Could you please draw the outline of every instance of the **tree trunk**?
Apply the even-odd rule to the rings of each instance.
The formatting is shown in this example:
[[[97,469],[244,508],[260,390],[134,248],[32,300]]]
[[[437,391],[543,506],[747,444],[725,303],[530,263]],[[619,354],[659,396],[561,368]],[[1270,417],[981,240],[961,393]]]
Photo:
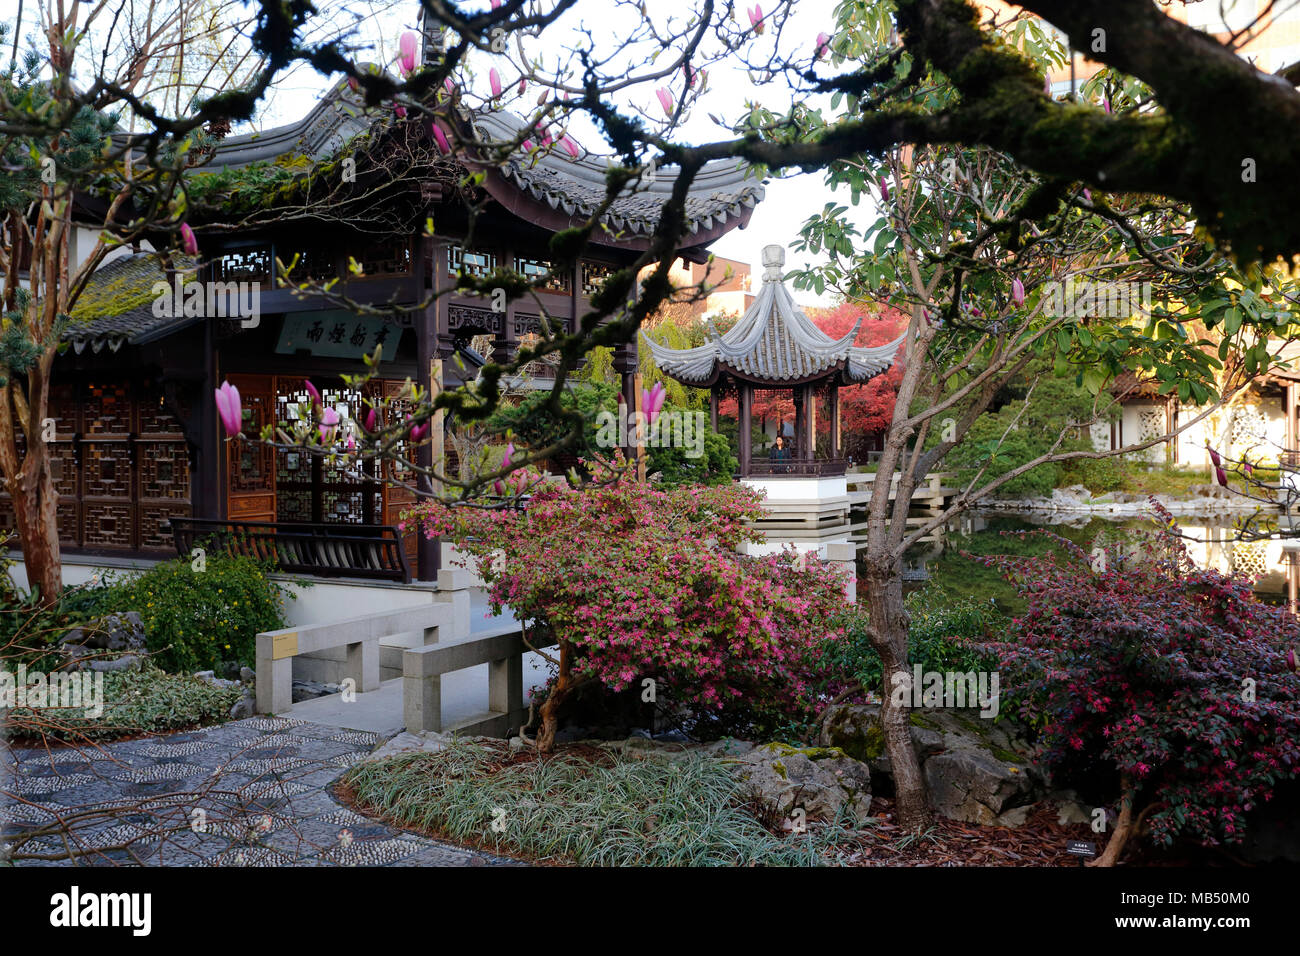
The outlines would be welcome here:
[[[39,599],[42,606],[52,605],[58,600],[63,586],[57,519],[57,494],[50,471],[48,446],[38,436],[28,444],[15,487],[10,489],[29,588],[39,590]]]
[[[1122,795],[1119,816],[1114,830],[1101,856],[1087,864],[1088,866],[1105,867],[1112,867],[1117,864],[1128,840],[1136,830],[1137,824],[1133,816],[1133,806],[1135,798],[1135,792],[1128,778],[1124,777],[1122,781]]]
[[[560,708],[574,686],[571,670],[571,662],[572,652],[567,642],[560,641],[560,658],[557,679],[540,711],[542,725],[535,739],[536,748],[539,753],[548,754],[553,752]]]
[[[885,749],[892,768],[896,794],[896,813],[899,826],[914,832],[925,829],[932,821],[925,781],[911,735],[910,705],[895,701],[893,675],[901,673],[911,677],[907,657],[908,617],[903,602],[901,568],[896,561],[874,562],[868,557],[865,579],[872,645],[881,658],[883,675],[881,718]]]

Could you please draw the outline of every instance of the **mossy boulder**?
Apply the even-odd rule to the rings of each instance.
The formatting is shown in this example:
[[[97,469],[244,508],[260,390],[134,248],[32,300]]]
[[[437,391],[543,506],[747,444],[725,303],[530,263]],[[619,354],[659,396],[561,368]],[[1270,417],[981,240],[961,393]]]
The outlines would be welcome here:
[[[734,774],[745,783],[751,798],[782,819],[797,821],[801,814],[808,820],[834,821],[843,817],[857,827],[865,826],[870,817],[871,780],[869,767],[834,747],[797,747],[782,743],[770,743],[754,749],[740,757],[726,760]]]
[[[909,716],[912,736],[935,810],[948,818],[966,822],[1016,826],[1023,821],[1025,814],[1017,811],[1033,802],[1041,792],[1042,777],[1028,758],[1029,749],[1013,723],[982,718],[977,710],[930,709],[913,711]],[[842,704],[826,715],[819,743],[825,747],[839,749],[848,756],[869,764],[877,793],[892,791],[892,768],[885,750],[879,705]]]

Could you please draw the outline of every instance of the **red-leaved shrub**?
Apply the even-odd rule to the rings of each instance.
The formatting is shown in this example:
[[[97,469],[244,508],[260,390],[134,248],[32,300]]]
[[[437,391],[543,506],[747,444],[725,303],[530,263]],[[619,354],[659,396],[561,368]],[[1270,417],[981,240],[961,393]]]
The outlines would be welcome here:
[[[1120,803],[1119,820],[1101,862],[1115,862],[1129,834],[1146,823],[1157,846],[1185,837],[1205,845],[1242,840],[1247,813],[1271,797],[1278,783],[1300,775],[1300,679],[1287,668],[1285,654],[1300,635],[1294,616],[1257,600],[1245,580],[1193,567],[1176,535],[1168,530],[1141,539],[1140,550],[1101,570],[1087,553],[1065,539],[1055,538],[1061,554],[1030,558],[991,557],[979,559],[1002,570],[1027,598],[1028,609],[1002,640],[980,645],[998,655],[1022,717],[1040,725],[1040,758],[1057,785],[1086,785],[1109,780]]]

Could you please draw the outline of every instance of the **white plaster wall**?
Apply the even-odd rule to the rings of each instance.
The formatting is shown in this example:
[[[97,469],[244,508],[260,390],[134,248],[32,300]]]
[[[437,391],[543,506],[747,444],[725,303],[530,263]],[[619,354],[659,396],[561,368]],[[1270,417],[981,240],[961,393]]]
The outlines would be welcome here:
[[[773,502],[813,502],[824,499],[842,497],[847,494],[847,481],[845,476],[838,477],[780,478],[743,478],[742,483],[749,487],[762,491],[766,494],[766,500]]]

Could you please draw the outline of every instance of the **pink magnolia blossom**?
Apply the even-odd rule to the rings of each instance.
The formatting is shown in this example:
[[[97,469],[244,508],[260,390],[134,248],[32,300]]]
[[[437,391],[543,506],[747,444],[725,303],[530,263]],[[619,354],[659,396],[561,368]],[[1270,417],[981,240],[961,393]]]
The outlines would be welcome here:
[[[180,225],[180,233],[182,241],[182,246],[187,255],[194,256],[198,255],[199,249],[196,237],[192,229],[187,222]]]
[[[830,53],[830,45],[831,35],[827,33],[823,32],[818,34],[816,41],[816,54],[818,59],[825,59]]]
[[[1023,306],[1025,301],[1025,289],[1022,281],[1017,276],[1012,283],[1012,301],[1018,307]]]
[[[560,141],[562,145],[572,158],[578,158],[579,154],[579,149],[576,143],[566,134]]]
[[[667,88],[661,87],[655,92],[663,110],[667,116],[671,117],[674,109],[674,102],[672,94]]]
[[[416,67],[418,51],[418,42],[415,32],[407,31],[401,35],[399,42],[399,63],[403,73],[408,74],[413,73]]]
[[[242,421],[242,408],[241,399],[237,388],[226,380],[215,392],[215,399],[219,415],[228,436],[235,437],[241,433]]]
[[[310,380],[304,380],[304,387],[311,399],[313,409],[319,409],[323,404],[322,396],[318,389],[312,384]]]
[[[489,70],[489,81],[493,99],[500,97],[503,89],[499,72],[495,67]]]
[[[330,444],[334,439],[340,420],[339,412],[334,407],[327,407],[322,410],[318,427],[321,444]]]
[[[756,4],[752,9],[747,9],[748,17],[752,28],[756,34],[763,34],[765,27],[764,18],[761,6]]]
[[[436,143],[441,153],[448,154],[451,152],[450,146],[446,136],[438,124],[435,122],[431,124],[431,132]]]

